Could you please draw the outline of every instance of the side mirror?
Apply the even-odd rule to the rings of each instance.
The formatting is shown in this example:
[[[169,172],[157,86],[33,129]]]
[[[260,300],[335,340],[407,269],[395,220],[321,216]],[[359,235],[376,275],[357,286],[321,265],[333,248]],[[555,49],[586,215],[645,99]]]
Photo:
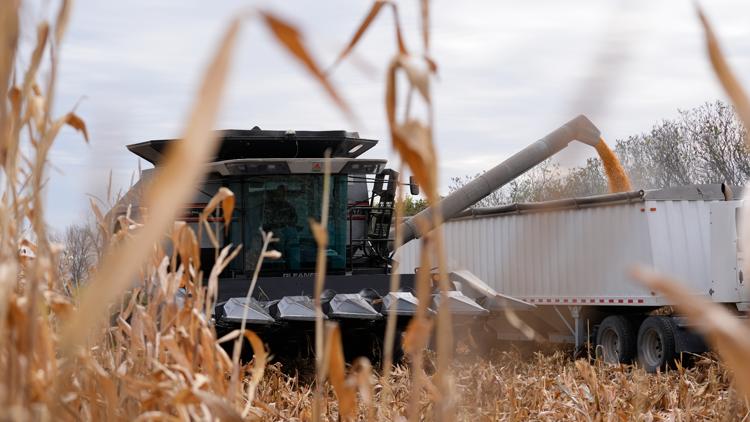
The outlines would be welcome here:
[[[419,195],[420,194],[420,190],[419,186],[415,181],[415,180],[414,176],[410,176],[409,179],[410,194],[413,196]]]

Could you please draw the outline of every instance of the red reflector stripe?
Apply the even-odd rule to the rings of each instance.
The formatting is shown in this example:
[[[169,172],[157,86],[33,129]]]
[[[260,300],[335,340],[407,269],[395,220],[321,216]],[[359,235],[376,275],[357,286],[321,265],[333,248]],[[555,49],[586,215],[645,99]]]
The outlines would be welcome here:
[[[612,299],[590,298],[533,298],[521,298],[521,300],[531,303],[594,303],[592,304],[599,303],[645,303],[645,299],[630,299],[626,298],[622,299]]]
[[[599,303],[602,304],[606,303],[615,304],[615,303],[622,304],[632,304],[636,303],[641,304],[645,303],[644,299],[623,298],[621,299],[587,298],[521,298],[525,301],[531,303],[570,303],[575,304],[579,303],[584,304],[588,303],[593,304]]]

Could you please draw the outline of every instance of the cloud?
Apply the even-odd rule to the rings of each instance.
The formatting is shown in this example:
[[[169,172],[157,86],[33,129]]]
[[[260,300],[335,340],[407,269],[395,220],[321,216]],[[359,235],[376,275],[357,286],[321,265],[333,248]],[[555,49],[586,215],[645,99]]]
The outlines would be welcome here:
[[[439,77],[434,86],[436,113],[436,140],[441,159],[441,188],[446,191],[450,177],[482,172],[586,109],[611,140],[647,130],[654,122],[705,101],[723,97],[706,59],[700,29],[690,2],[624,2],[541,1],[508,3],[489,1],[467,3],[439,0],[433,2],[433,54],[439,65]],[[51,158],[64,174],[51,180],[48,202],[56,204],[51,224],[64,227],[79,216],[86,192],[101,192],[111,168],[116,186],[127,186],[138,162],[124,145],[149,139],[178,136],[201,71],[229,17],[242,6],[233,1],[186,1],[165,3],[142,0],[111,2],[79,0],[75,5],[69,33],[63,46],[57,111],[63,112],[85,97],[79,108],[92,134],[92,146],[85,146],[72,132],[63,134]],[[376,74],[367,75],[350,63],[343,63],[332,77],[365,126],[352,128],[324,93],[257,23],[245,26],[236,54],[228,91],[218,128],[335,129],[359,130],[362,136],[384,140],[368,157],[391,157],[383,106],[384,64],[395,51],[391,15],[381,15],[354,52],[375,66]],[[246,3],[272,9],[298,23],[325,65],[330,63],[364,16],[369,3],[340,0],[320,3],[303,1]],[[713,1],[705,5],[739,74],[747,76],[750,64],[750,28],[746,24],[750,8],[743,2]],[[411,48],[419,46],[418,2],[401,3],[401,18]],[[561,156],[567,166],[582,162],[591,152],[582,147]]]

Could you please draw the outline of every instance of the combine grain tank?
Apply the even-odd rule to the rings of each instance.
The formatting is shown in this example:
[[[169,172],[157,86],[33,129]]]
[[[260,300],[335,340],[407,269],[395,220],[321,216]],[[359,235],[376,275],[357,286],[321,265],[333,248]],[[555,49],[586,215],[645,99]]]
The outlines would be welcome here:
[[[703,346],[679,316],[655,316],[648,313],[671,303],[628,277],[628,271],[636,262],[677,277],[690,290],[740,311],[747,311],[750,295],[741,270],[736,218],[743,201],[725,197],[721,185],[694,185],[658,190],[621,193],[540,203],[516,204],[495,208],[467,210],[443,226],[448,267],[453,273],[453,281],[460,283],[476,276],[492,289],[535,305],[535,310],[518,314],[548,341],[584,343],[588,331],[606,361],[629,362],[637,356],[644,367],[652,371],[672,361],[678,352],[700,352]],[[411,241],[398,250],[397,257],[402,272],[410,274],[419,263],[419,241]],[[501,338],[517,338],[519,333],[507,324],[504,317],[497,317],[487,325]]]

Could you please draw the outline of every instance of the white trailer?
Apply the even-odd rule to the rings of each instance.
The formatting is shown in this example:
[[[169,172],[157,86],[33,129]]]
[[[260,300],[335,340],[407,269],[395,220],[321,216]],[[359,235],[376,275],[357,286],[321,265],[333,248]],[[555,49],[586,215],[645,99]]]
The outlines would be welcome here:
[[[732,199],[722,185],[693,185],[653,191],[641,191],[538,203],[516,204],[501,207],[469,210],[443,225],[448,268],[453,274],[453,281],[459,282],[473,274],[495,291],[536,305],[533,311],[518,313],[539,335],[552,342],[573,342],[580,347],[589,337],[606,360],[628,362],[636,356],[646,369],[652,370],[670,363],[681,352],[698,352],[702,346],[680,317],[675,315],[650,315],[653,310],[670,305],[669,301],[629,278],[627,270],[637,263],[671,275],[683,282],[687,289],[740,311],[748,310],[750,292],[744,283],[740,262],[737,222],[741,200]],[[420,240],[412,240],[399,249],[396,256],[401,273],[413,273],[419,264]],[[485,326],[502,338],[518,337],[518,331],[510,326],[503,315],[494,315]]]

